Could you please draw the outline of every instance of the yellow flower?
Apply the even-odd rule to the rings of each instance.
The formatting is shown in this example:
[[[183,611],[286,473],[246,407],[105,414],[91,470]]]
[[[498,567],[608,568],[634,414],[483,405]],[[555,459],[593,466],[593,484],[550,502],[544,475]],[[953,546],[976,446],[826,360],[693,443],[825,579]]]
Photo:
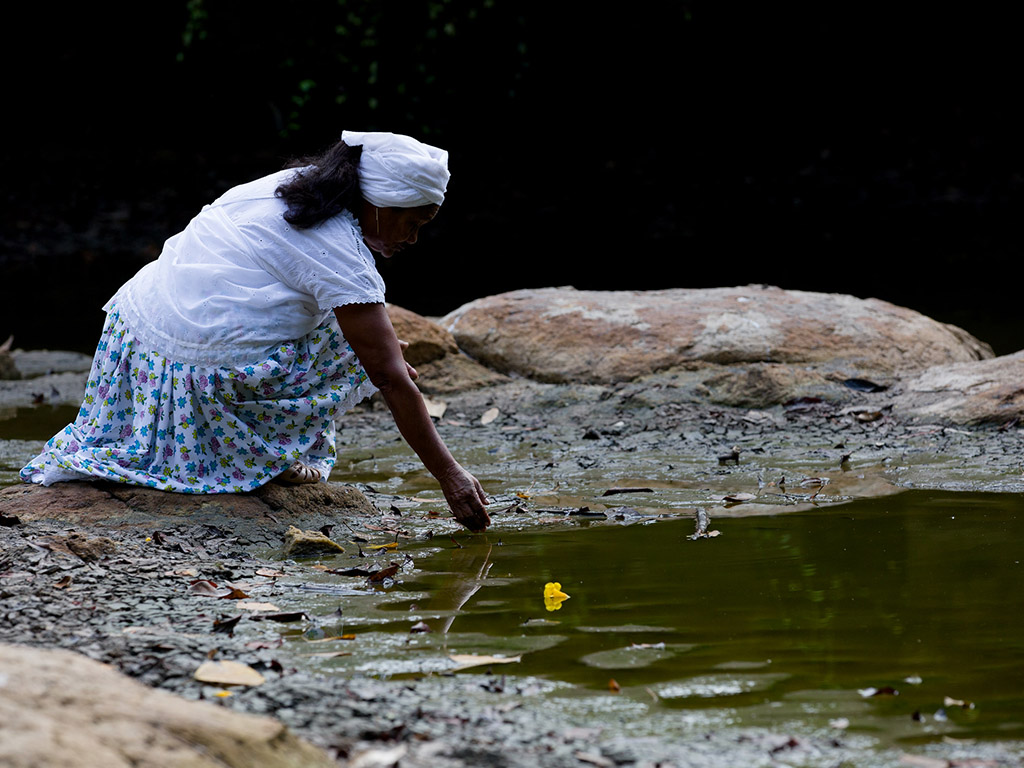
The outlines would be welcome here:
[[[557,582],[548,582],[544,588],[544,602],[546,610],[553,611],[560,609],[563,601],[569,598],[569,595],[561,591],[561,584]]]

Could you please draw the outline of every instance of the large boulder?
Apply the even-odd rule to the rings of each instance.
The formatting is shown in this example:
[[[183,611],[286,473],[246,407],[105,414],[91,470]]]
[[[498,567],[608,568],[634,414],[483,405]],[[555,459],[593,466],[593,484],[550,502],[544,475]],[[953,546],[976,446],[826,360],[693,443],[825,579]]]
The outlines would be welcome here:
[[[74,766],[78,768],[115,768],[133,766],[159,766],[163,768],[251,768],[326,768],[337,765],[325,752],[298,738],[282,724],[268,717],[241,714],[206,702],[187,701],[163,691],[151,689],[98,662],[69,651],[36,649],[0,644],[0,764],[9,768],[37,768],[41,766]]]
[[[204,524],[229,527],[236,524],[268,522],[314,529],[336,522],[339,517],[375,515],[379,513],[358,489],[333,483],[320,483],[292,486],[269,483],[250,493],[200,494],[175,493],[107,481],[73,481],[44,486],[29,484],[19,484],[0,489],[0,514],[27,522],[38,520],[54,520],[76,525],[102,524],[109,526]]]
[[[396,305],[387,305],[388,312],[398,338],[410,343],[404,354],[406,361],[416,369],[419,375],[416,383],[420,390],[427,394],[447,394],[494,384],[506,379],[503,375],[487,368],[465,355],[459,348],[453,336],[438,324],[420,315]]]
[[[490,368],[547,382],[606,384],[633,380],[652,373],[688,366],[761,363],[810,366],[824,373],[842,377],[887,376],[923,370],[930,366],[992,358],[992,349],[965,331],[887,302],[844,295],[785,290],[764,285],[726,288],[643,291],[581,291],[570,288],[525,289],[476,300],[448,314],[440,321],[467,354]]]
[[[1024,417],[1024,350],[1013,354],[973,363],[958,363],[934,367],[904,381],[893,400],[894,412],[898,417],[914,421],[931,421],[961,424],[1008,424]]]

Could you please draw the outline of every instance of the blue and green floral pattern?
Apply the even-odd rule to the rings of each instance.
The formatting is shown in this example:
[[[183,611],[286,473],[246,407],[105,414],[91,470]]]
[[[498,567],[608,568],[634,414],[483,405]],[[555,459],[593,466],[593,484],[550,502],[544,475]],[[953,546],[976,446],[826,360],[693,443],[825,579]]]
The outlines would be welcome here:
[[[96,352],[78,418],[47,442],[42,452],[20,472],[24,481],[48,484],[62,480],[100,478],[170,491],[205,494],[250,491],[264,484],[299,460],[327,476],[335,462],[335,418],[376,390],[332,317],[304,338],[282,344],[261,362],[235,367],[196,366],[170,360],[142,347],[112,306]]]

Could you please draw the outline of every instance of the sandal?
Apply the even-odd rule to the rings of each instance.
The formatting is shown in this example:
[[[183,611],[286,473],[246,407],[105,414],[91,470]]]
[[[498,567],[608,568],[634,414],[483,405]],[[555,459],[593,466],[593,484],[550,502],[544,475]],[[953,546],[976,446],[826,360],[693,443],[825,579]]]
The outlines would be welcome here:
[[[275,482],[288,485],[298,485],[316,483],[320,481],[322,474],[318,469],[308,466],[300,462],[296,462],[288,469],[274,478]]]

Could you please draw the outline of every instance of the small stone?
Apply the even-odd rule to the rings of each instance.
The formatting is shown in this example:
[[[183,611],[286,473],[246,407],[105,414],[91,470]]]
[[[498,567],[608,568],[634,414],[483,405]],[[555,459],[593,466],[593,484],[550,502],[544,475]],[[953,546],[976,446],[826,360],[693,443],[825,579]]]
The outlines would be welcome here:
[[[344,552],[344,548],[320,531],[303,530],[290,525],[284,536],[284,555],[289,557],[322,554],[326,553],[333,554]]]

